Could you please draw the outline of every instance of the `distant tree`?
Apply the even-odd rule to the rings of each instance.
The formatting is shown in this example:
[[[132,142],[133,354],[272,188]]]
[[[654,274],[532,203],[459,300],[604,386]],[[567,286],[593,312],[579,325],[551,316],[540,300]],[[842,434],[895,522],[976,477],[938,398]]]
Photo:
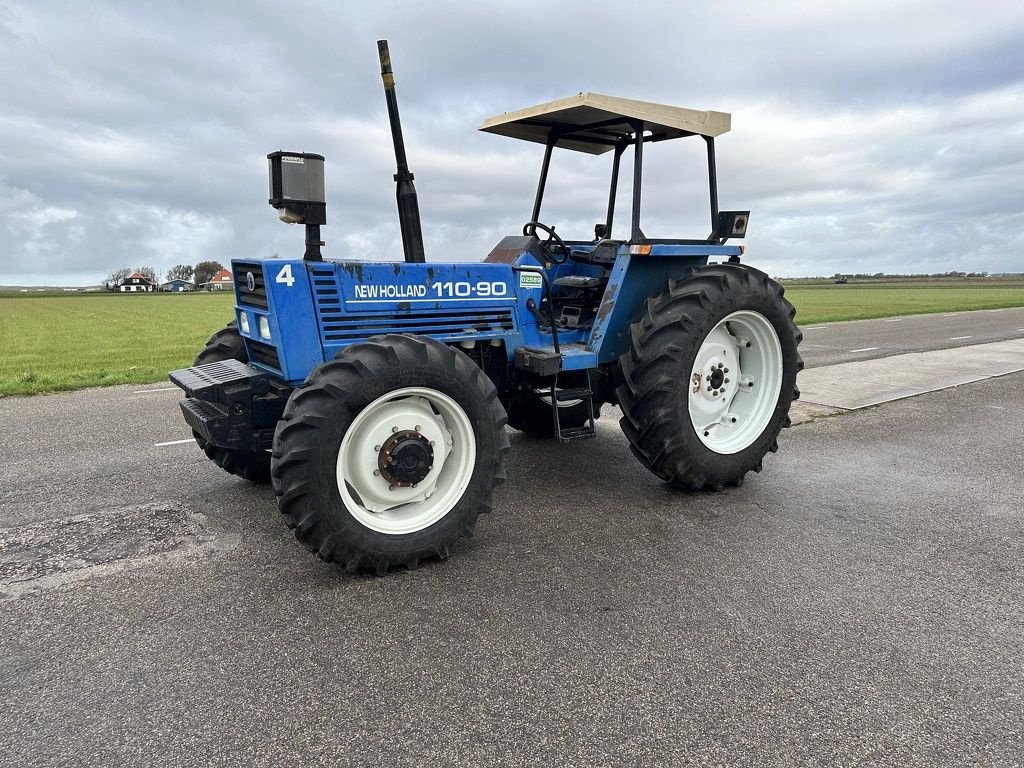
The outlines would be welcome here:
[[[159,275],[154,268],[147,266],[142,266],[135,269],[134,271],[142,275],[155,283],[160,283]]]
[[[195,282],[197,285],[211,281],[212,276],[224,268],[218,261],[204,261],[197,264],[194,269]]]
[[[188,265],[180,264],[174,266],[168,270],[166,276],[168,282],[175,280],[182,280],[187,281],[191,279],[195,270],[192,266]]]
[[[109,285],[110,284],[116,285],[120,280],[132,273],[131,268],[120,268],[110,273],[105,282]]]

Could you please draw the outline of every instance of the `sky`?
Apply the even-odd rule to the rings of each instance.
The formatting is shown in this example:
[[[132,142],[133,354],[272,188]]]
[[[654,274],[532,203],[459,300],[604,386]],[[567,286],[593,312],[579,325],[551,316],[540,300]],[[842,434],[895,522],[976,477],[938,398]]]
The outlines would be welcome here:
[[[163,273],[175,264],[303,254],[303,229],[283,224],[267,204],[267,153],[279,149],[320,153],[326,157],[327,215],[325,257],[398,261],[402,253],[394,195],[394,162],[375,40],[389,39],[410,166],[416,177],[428,261],[480,261],[504,235],[517,234],[530,216],[542,147],[475,130],[489,116],[588,91],[732,114],[732,130],[716,140],[721,208],[751,210],[745,262],[781,277],[883,272],[1024,271],[1024,2],[946,0],[717,2],[473,2],[181,1],[0,2],[0,72],[4,73],[0,131],[0,285],[95,285],[119,267],[150,266]],[[645,156],[643,230],[651,237],[705,237],[710,229],[702,141],[686,139],[655,146]],[[588,239],[604,216],[610,160],[561,151],[554,158],[542,219],[567,239]],[[628,222],[629,189],[623,184],[616,236]]]

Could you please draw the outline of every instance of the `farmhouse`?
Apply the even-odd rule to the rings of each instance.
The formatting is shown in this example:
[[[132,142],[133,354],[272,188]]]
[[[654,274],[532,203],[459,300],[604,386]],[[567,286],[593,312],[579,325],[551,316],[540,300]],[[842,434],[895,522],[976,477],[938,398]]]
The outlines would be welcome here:
[[[210,291],[233,290],[233,277],[231,272],[226,269],[222,269],[211,277],[210,281],[199,284],[199,289]]]
[[[120,292],[151,292],[155,290],[156,284],[154,281],[138,272],[135,272],[126,277],[119,280],[117,284],[117,290]]]
[[[179,292],[196,291],[196,285],[190,281],[182,279],[176,279],[163,283],[160,287],[161,291],[166,292]]]

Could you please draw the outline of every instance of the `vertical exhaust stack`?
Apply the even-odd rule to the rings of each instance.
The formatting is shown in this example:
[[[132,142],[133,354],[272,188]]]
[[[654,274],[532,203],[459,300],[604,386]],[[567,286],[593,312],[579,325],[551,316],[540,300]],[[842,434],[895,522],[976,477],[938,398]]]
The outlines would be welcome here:
[[[409,263],[425,263],[424,248],[416,190],[413,182],[414,176],[409,170],[406,156],[388,45],[387,40],[379,40],[377,44],[392,136],[394,145],[397,164],[397,173],[393,176],[397,184],[397,200],[405,261]]]

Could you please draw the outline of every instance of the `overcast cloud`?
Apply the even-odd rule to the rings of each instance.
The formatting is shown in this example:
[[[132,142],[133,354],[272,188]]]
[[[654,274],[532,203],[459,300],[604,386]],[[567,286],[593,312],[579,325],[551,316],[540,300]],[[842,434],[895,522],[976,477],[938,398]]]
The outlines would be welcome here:
[[[328,211],[325,254],[333,258],[400,259],[401,251],[394,200],[394,163],[374,41],[389,38],[410,162],[419,190],[428,261],[481,259],[502,236],[518,231],[529,216],[542,148],[475,131],[485,117],[587,90],[733,114],[733,131],[717,140],[722,208],[752,209],[747,260],[775,275],[792,276],[845,272],[1024,271],[1024,4],[1018,1],[750,2],[462,2],[62,2],[0,2],[0,46],[5,102],[0,114],[0,284],[96,284],[117,267],[149,265],[162,272],[177,263],[302,253],[302,229],[283,225],[267,205],[266,153],[278,149],[319,152],[327,157]],[[654,148],[649,163],[643,226],[653,236],[704,236],[708,230],[700,143],[683,141]],[[555,159],[552,195],[542,217],[567,237],[586,239],[603,215],[609,161],[562,153]]]

